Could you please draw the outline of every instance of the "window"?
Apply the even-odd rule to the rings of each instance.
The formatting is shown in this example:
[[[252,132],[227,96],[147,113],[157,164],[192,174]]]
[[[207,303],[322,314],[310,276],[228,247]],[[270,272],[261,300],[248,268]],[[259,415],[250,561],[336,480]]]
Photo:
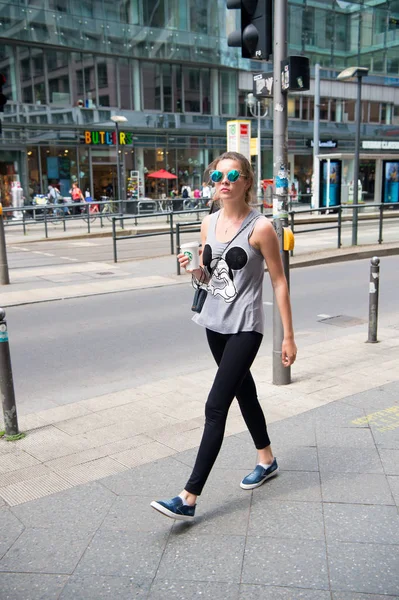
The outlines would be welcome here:
[[[222,71],[220,75],[220,83],[221,113],[223,115],[236,116],[237,112],[237,76],[235,72],[226,71]]]
[[[328,121],[329,119],[329,98],[324,97],[320,97],[320,120],[324,121]]]
[[[399,125],[399,105],[395,105],[397,106],[393,106],[393,111],[392,124],[395,125]]]
[[[211,114],[211,94],[210,73],[210,69],[203,69],[201,72],[202,96],[202,114]]]
[[[380,104],[376,102],[370,102],[369,105],[369,122],[372,123],[380,123]]]
[[[160,65],[144,62],[142,65],[142,97],[143,102],[142,104],[145,110],[161,110],[161,84]]]
[[[288,96],[287,102],[288,118],[291,118],[300,119],[301,112],[300,109],[300,98],[298,97],[292,96]]]
[[[208,34],[208,19],[207,17],[210,3],[206,0],[190,0],[190,30],[193,32]]]
[[[132,109],[132,78],[131,65],[128,59],[120,58],[119,61],[119,71],[120,93],[120,104],[121,108],[126,109]]]
[[[183,68],[184,94],[184,111],[187,112],[197,113],[201,112],[201,108],[200,71],[196,68]]]
[[[52,104],[57,104],[66,106],[71,104],[70,88],[68,64],[68,53],[56,52],[50,51],[52,52],[47,52],[46,58],[47,62],[47,74],[49,85],[49,102]]]
[[[149,26],[161,28],[165,27],[165,11],[164,0],[145,0],[143,3],[143,15],[144,25]]]
[[[344,100],[344,105],[343,122],[354,122],[355,118],[355,101],[353,100]]]

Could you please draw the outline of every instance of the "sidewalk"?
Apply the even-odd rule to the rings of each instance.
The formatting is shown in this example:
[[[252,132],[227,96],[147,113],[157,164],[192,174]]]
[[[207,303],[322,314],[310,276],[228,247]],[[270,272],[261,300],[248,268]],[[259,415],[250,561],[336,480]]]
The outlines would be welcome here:
[[[161,600],[208,598],[214,600],[377,600],[399,598],[399,518],[399,358],[398,321],[379,331],[380,344],[365,344],[365,326],[354,327],[338,339],[306,345],[293,368],[293,384],[279,388],[270,384],[271,364],[267,357],[257,359],[253,370],[281,471],[279,476],[253,492],[244,492],[237,484],[253,466],[256,454],[236,405],[229,416],[224,445],[197,509],[195,524],[174,523],[149,508],[150,500],[173,496],[181,490],[192,466],[203,427],[203,404],[215,370],[211,369],[20,417],[20,428],[29,434],[15,444],[0,439],[0,587],[2,600],[134,598]]]

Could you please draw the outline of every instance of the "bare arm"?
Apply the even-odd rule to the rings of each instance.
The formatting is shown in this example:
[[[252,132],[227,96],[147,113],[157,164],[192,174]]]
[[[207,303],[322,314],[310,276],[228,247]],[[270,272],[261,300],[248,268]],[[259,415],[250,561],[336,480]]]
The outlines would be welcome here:
[[[285,366],[289,366],[295,361],[297,350],[294,339],[294,334],[292,320],[292,313],[288,287],[280,254],[280,249],[277,236],[271,223],[265,219],[259,219],[255,227],[251,240],[251,244],[260,251],[265,259],[271,280],[275,295],[283,326],[284,336],[282,347],[282,361]]]

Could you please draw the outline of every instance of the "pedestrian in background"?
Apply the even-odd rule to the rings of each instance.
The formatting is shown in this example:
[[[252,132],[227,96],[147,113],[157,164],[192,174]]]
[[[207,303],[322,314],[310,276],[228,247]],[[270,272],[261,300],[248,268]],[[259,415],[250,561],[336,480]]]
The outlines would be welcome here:
[[[73,183],[71,188],[69,192],[70,193],[72,198],[72,202],[76,204],[82,202],[84,202],[84,197],[82,192],[78,186],[77,183]],[[74,206],[73,209],[73,214],[75,215],[79,215],[81,211],[80,212],[80,207]]]
[[[245,490],[254,489],[278,473],[277,461],[273,454],[264,415],[258,400],[255,383],[249,370],[257,354],[263,337],[264,317],[262,294],[265,260],[268,269],[283,324],[282,363],[286,368],[295,362],[297,349],[295,344],[288,287],[282,264],[278,239],[270,221],[250,205],[253,198],[254,176],[250,163],[243,155],[233,152],[226,152],[210,164],[210,178],[215,187],[215,197],[223,206],[218,212],[205,216],[201,227],[202,251],[200,268],[190,271],[188,257],[182,253],[178,255],[179,264],[190,272],[196,285],[206,286],[207,294],[202,310],[193,317],[194,321],[205,328],[209,346],[218,368],[205,408],[205,428],[192,473],[182,492],[172,499],[153,501],[150,506],[167,516],[179,520],[190,520],[194,518],[197,498],[201,493],[222,445],[228,411],[235,396],[258,453],[258,459],[254,470],[241,480],[240,487]]]

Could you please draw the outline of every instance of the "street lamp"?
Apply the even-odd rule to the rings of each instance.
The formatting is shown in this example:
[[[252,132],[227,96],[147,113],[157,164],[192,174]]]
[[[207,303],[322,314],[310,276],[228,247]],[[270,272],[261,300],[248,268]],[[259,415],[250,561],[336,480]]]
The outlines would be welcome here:
[[[122,202],[123,195],[122,186],[121,169],[121,165],[119,153],[119,123],[127,122],[128,119],[124,116],[120,115],[111,116],[111,120],[115,123],[116,131],[116,142],[117,164],[117,176],[118,188],[119,202]],[[122,207],[120,205],[120,210]]]
[[[257,117],[257,184],[257,197],[262,199],[261,172],[261,118],[267,117],[269,108],[267,104],[262,114],[262,108],[261,101],[255,97],[253,93],[249,93],[247,96],[247,104],[251,114],[253,117]]]
[[[337,77],[338,80],[345,81],[357,78],[357,95],[355,115],[356,129],[355,144],[354,167],[353,205],[352,232],[352,245],[357,245],[358,223],[358,210],[357,206],[358,202],[358,187],[359,165],[360,143],[361,108],[361,91],[362,77],[367,76],[369,69],[366,67],[349,67],[340,73]]]

